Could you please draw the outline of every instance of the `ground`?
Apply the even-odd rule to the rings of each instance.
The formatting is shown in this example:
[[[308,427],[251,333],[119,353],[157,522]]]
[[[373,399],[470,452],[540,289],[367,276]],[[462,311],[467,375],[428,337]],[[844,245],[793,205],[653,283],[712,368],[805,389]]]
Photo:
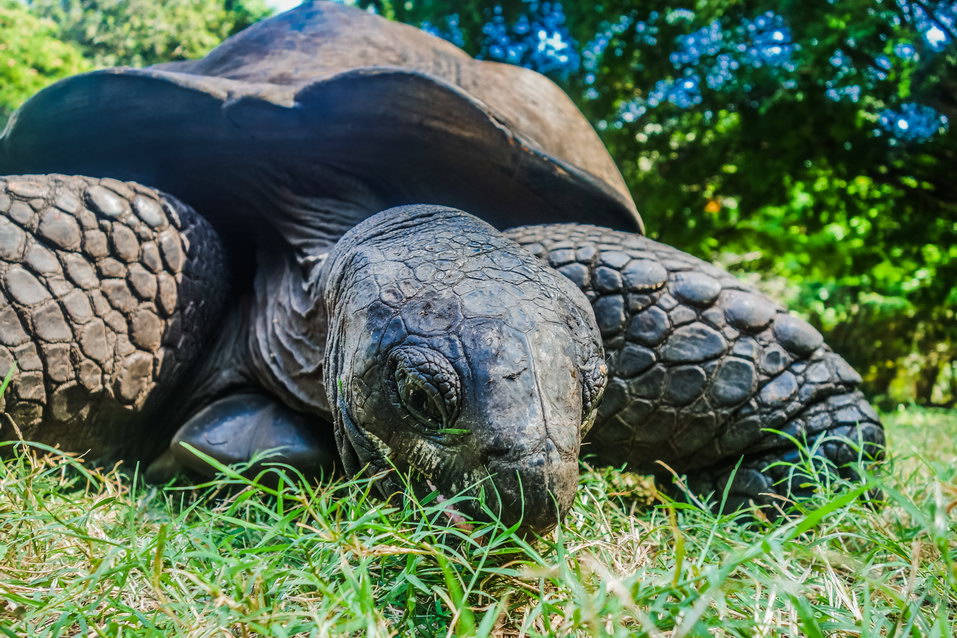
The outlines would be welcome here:
[[[525,542],[500,525],[487,525],[468,534],[444,523],[443,506],[435,501],[392,507],[372,497],[368,481],[263,486],[231,472],[198,491],[144,486],[136,476],[93,470],[66,455],[40,455],[17,443],[0,463],[0,633],[10,636],[482,635],[823,636],[954,636],[957,629],[957,527],[950,510],[957,504],[957,413],[911,408],[885,414],[892,460],[862,487],[824,484],[819,496],[798,506],[804,514],[788,520],[742,524],[657,494],[641,476],[585,467],[576,504],[562,530],[535,542]],[[881,504],[867,502],[875,488],[883,493]]]

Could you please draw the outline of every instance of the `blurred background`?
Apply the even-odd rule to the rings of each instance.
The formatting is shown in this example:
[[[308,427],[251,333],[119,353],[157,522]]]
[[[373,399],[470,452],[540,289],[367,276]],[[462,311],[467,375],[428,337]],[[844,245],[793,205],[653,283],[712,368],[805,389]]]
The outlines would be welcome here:
[[[649,1],[615,0],[550,2],[466,0],[359,0],[347,3],[423,28],[481,58],[526,66],[546,74],[566,90],[601,134],[627,181],[652,236],[733,270],[806,317],[826,334],[829,343],[863,373],[871,395],[884,404],[906,402],[953,407],[957,401],[957,141],[951,122],[957,120],[957,2],[910,0]],[[63,76],[109,65],[141,65],[201,56],[225,38],[269,14],[300,4],[290,0],[0,0],[0,123],[35,91]]]

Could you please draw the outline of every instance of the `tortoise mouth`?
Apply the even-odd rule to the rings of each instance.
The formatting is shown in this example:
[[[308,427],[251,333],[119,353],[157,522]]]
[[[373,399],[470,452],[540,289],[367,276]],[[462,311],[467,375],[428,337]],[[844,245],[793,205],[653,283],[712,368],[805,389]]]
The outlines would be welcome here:
[[[484,479],[479,480],[462,489],[446,491],[430,478],[415,468],[409,468],[406,473],[408,488],[419,502],[428,502],[435,499],[448,523],[464,531],[472,532],[477,524],[490,522],[509,527],[515,526],[520,536],[544,535],[556,527],[569,507],[562,505],[559,498],[549,490],[541,490],[541,480],[533,488],[523,489],[522,480],[516,482],[517,488],[510,484],[502,485],[496,480],[508,474],[489,472]],[[385,481],[380,483],[381,493],[402,498],[406,495],[403,483],[392,473],[383,477]]]
[[[454,481],[446,481],[417,467],[406,459],[395,459],[389,446],[374,434],[356,423],[340,397],[339,402],[343,436],[339,445],[355,462],[350,465],[342,454],[347,474],[358,475],[364,468],[369,476],[376,477],[376,489],[385,501],[405,498],[409,491],[422,503],[434,498],[443,506],[443,513],[449,523],[465,531],[473,531],[475,522],[496,520],[509,527],[517,524],[520,535],[544,534],[556,527],[573,502],[578,472],[577,461],[573,463],[549,458],[549,454],[545,452],[515,461],[485,463],[481,472],[471,472],[452,463],[443,468],[442,475],[457,471],[467,478],[459,488]]]
[[[356,461],[351,464],[344,462],[347,474],[358,475],[363,468],[368,468],[369,475],[376,477],[375,486],[381,497],[387,502],[405,498],[407,494],[406,484],[412,491],[421,503],[434,492],[439,503],[449,503],[452,499],[435,486],[434,482],[424,473],[413,467],[407,468],[408,478],[404,482],[399,476],[400,469],[391,461],[388,446],[375,435],[354,422],[344,403],[340,398],[340,408],[344,437],[340,444],[341,451],[343,446],[348,446],[348,456]],[[474,526],[470,518],[450,503],[443,508],[443,513],[451,525],[467,532],[474,531]]]

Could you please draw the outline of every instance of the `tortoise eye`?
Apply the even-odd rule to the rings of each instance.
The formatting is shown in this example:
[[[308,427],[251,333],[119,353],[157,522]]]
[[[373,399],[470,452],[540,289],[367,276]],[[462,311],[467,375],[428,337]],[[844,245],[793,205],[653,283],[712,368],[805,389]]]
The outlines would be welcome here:
[[[395,379],[399,397],[402,403],[411,414],[423,424],[442,427],[447,424],[448,412],[443,399],[434,387],[418,375],[411,375],[399,373]]]
[[[445,428],[452,424],[457,416],[459,405],[459,377],[449,361],[439,352],[426,348],[415,346],[401,346],[390,352],[389,359],[395,390],[400,403],[420,424],[436,429]]]

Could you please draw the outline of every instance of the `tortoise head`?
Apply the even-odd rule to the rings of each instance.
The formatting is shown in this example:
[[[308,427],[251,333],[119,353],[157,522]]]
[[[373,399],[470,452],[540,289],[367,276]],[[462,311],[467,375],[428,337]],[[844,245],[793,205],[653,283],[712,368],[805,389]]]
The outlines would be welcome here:
[[[553,527],[572,502],[577,484],[579,443],[594,419],[606,379],[601,340],[588,301],[576,286],[480,220],[455,209],[433,206],[407,206],[386,210],[358,225],[344,236],[326,262],[324,299],[330,321],[325,366],[328,397],[334,413],[337,441],[346,470],[353,474],[366,467],[375,472],[393,467],[410,474],[413,490],[421,495],[434,491],[449,496],[465,491],[486,494],[485,503],[508,524],[521,519],[523,529],[541,532]],[[402,491],[402,486],[393,472],[377,483],[386,497]],[[460,505],[471,516],[481,516],[477,499]]]

